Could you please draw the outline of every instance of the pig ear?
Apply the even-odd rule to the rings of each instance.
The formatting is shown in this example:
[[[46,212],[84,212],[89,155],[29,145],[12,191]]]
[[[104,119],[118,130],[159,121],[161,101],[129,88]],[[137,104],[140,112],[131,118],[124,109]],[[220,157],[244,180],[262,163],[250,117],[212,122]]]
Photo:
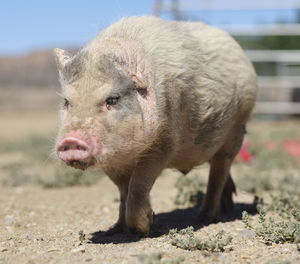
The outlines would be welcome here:
[[[53,50],[57,66],[59,71],[63,71],[62,70],[68,61],[71,59],[72,55],[68,52],[62,49],[56,48]]]

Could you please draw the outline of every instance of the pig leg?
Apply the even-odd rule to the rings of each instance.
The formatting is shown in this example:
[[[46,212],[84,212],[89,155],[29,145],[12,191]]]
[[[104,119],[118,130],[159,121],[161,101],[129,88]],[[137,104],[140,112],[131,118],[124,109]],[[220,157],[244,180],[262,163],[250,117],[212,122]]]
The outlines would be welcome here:
[[[225,184],[224,188],[222,192],[221,201],[221,211],[225,213],[227,213],[231,212],[233,208],[233,204],[232,195],[234,192],[236,195],[236,188],[234,183],[230,174],[229,175]]]
[[[217,219],[220,201],[224,199],[221,203],[225,210],[230,210],[233,206],[232,198],[232,194],[235,190],[234,184],[231,178],[229,173],[232,162],[234,158],[238,152],[242,143],[244,135],[244,125],[240,125],[236,127],[230,132],[225,144],[221,148],[212,158],[210,164],[210,169],[208,185],[206,194],[204,202],[202,207],[200,211],[200,221],[207,223],[213,222]]]
[[[129,185],[127,201],[126,206],[126,223],[129,229],[136,231],[145,236],[149,234],[150,226],[153,222],[153,212],[150,203],[150,199],[149,194],[152,187],[156,179],[159,175],[165,166],[167,160],[166,156],[168,156],[162,152],[155,152],[155,153],[145,156],[139,161],[131,177]]]
[[[107,173],[111,179],[117,186],[119,190],[120,194],[120,198],[119,213],[118,221],[108,230],[106,231],[105,235],[109,236],[118,233],[122,233],[125,229],[126,225],[125,221],[126,203],[128,191],[128,188],[130,176],[132,172],[127,170],[125,171],[127,172],[119,173]]]

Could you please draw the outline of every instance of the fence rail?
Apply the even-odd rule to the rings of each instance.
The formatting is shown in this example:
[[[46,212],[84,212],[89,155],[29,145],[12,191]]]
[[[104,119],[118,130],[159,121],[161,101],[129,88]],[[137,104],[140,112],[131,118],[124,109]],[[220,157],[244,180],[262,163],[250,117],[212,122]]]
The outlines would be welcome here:
[[[216,2],[208,1],[173,1],[173,3],[166,3],[161,6],[160,12],[172,12],[174,9],[174,2],[175,2],[181,12],[187,12],[192,10],[195,11],[239,11],[243,10],[247,11],[256,10],[287,10],[300,8],[300,0],[279,0],[281,1],[267,0],[259,1],[255,0],[247,1],[243,0],[237,1],[238,0],[232,1],[226,1],[220,1]]]
[[[255,36],[279,36],[277,35],[284,36],[296,36],[300,35],[300,24],[297,24],[292,23],[288,24],[275,24],[277,25],[269,24],[257,24],[253,25],[241,24],[229,24],[231,25],[223,24],[219,26],[228,32],[232,35],[237,36],[250,36],[248,35]]]
[[[299,45],[299,50],[247,50],[246,52],[252,62],[259,63],[275,63],[277,76],[258,76],[259,92],[255,110],[256,113],[279,114],[300,114],[300,101],[299,97],[294,103],[293,93],[300,97],[300,42]],[[300,0],[287,0],[281,1],[267,0],[235,1],[231,0],[215,1],[184,1],[174,0],[168,3],[162,0],[156,0],[154,7],[154,15],[159,15],[162,13],[170,13],[176,19],[182,18],[181,13],[190,11],[202,13],[223,12],[230,14],[230,11],[241,12],[250,11],[248,12],[268,10],[296,10],[300,13]],[[274,24],[223,24],[218,26],[228,31],[232,36],[300,36],[300,24],[295,23],[289,24]]]
[[[300,65],[300,50],[247,50],[246,52],[250,59],[254,62],[265,62],[294,63],[299,63]],[[299,46],[300,48],[300,44],[299,42]]]

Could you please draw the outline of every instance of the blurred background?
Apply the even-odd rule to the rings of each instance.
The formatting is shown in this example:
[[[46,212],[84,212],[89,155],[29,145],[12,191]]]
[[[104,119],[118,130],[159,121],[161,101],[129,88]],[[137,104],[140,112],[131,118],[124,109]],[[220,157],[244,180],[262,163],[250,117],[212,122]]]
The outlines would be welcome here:
[[[274,166],[285,166],[296,168],[300,163],[300,128],[299,124],[300,106],[300,0],[251,0],[246,1],[234,0],[149,0],[141,1],[137,0],[125,1],[118,0],[104,1],[89,0],[83,1],[59,0],[45,1],[31,0],[23,1],[13,0],[1,2],[0,30],[1,34],[0,50],[0,182],[4,185],[17,185],[35,183],[50,187],[95,182],[100,176],[92,173],[85,177],[79,172],[57,166],[51,155],[51,150],[55,143],[55,134],[58,124],[58,111],[60,102],[57,72],[52,53],[53,48],[58,47],[75,51],[82,47],[100,31],[124,16],[143,15],[155,15],[167,20],[177,20],[200,21],[225,29],[239,42],[253,62],[259,77],[259,94],[254,116],[249,127],[249,136],[239,160],[248,163],[258,160],[263,164],[271,159]]]

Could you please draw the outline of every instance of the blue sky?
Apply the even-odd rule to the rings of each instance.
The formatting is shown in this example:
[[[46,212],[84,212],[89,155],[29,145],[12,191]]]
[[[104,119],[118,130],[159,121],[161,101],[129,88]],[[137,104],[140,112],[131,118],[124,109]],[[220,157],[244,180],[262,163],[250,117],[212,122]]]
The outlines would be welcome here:
[[[46,49],[56,47],[62,47],[83,46],[88,40],[92,38],[102,29],[124,16],[141,15],[151,14],[153,6],[154,0],[58,0],[1,0],[0,27],[1,39],[0,44],[0,56],[26,53],[38,49]],[[258,11],[253,13],[245,12],[217,12],[213,14],[199,13],[193,12],[187,15],[193,18],[200,18],[211,23],[251,23],[255,22],[266,23],[276,20],[284,20],[292,21],[295,17],[295,12],[291,10],[284,11]],[[163,17],[168,19],[169,15],[163,15]]]

